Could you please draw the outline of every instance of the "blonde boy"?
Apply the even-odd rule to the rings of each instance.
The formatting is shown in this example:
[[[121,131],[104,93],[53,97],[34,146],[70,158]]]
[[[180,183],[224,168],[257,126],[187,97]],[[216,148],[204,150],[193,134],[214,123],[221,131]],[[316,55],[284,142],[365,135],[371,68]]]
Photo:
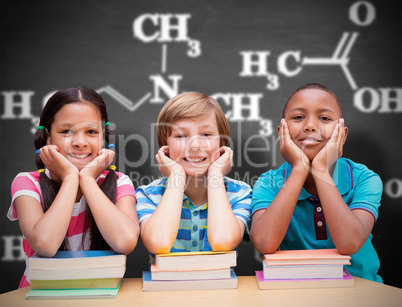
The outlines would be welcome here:
[[[139,216],[142,242],[151,254],[175,252],[204,251],[223,251],[235,249],[242,240],[244,232],[249,230],[251,211],[251,187],[245,183],[224,176],[231,170],[233,152],[228,146],[230,138],[229,125],[223,112],[216,100],[204,94],[196,92],[185,92],[169,100],[162,109],[159,115],[157,125],[157,138],[160,148],[156,157],[162,177],[146,186],[140,186],[137,190],[137,212]]]

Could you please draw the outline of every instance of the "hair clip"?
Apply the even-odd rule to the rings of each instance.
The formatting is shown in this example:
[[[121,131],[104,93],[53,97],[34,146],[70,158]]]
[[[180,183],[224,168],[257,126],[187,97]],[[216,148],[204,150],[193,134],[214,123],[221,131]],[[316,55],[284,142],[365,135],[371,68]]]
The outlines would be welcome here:
[[[111,165],[110,164],[109,169],[115,171],[116,170],[116,166],[115,165]]]
[[[110,122],[106,122],[105,125],[105,127],[111,124]]]
[[[113,147],[114,147],[116,146],[112,143],[108,145],[108,148]]]
[[[36,150],[36,154],[39,154],[39,150],[40,149]]]
[[[40,173],[45,172],[45,169],[39,169],[38,172]]]
[[[45,129],[44,126],[39,126],[38,125],[37,130],[44,130]]]

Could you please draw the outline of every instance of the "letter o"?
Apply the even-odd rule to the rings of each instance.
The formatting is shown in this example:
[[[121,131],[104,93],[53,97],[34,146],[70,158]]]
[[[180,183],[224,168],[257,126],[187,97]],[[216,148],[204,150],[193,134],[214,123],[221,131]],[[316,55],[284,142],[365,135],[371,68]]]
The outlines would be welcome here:
[[[385,191],[386,195],[392,198],[398,198],[402,197],[402,180],[396,178],[389,180],[385,185]]]
[[[368,87],[366,87],[358,90],[354,95],[354,106],[359,110],[362,112],[367,113],[371,113],[378,109],[380,105],[380,96],[376,90]],[[366,93],[364,92],[368,92],[370,97],[371,97],[370,105],[367,109],[364,105],[363,100],[363,95]]]
[[[375,8],[370,2],[364,1],[360,1],[355,3],[350,7],[349,12],[349,17],[356,25],[361,26],[367,26],[371,24],[374,20],[376,17],[376,12]],[[362,21],[360,17],[359,19],[359,10],[362,5],[365,8],[366,18]]]

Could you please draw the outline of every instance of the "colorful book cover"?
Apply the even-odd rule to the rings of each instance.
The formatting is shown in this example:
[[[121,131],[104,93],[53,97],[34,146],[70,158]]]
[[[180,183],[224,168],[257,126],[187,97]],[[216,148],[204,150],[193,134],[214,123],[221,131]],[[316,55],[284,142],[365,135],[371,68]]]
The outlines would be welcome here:
[[[27,300],[38,300],[61,299],[111,299],[116,298],[121,285],[121,281],[116,288],[92,289],[32,289],[27,292],[26,297]]]
[[[196,280],[186,280],[164,281],[156,281],[151,279],[151,271],[143,271],[143,291],[173,291],[196,290],[208,290],[229,289],[233,289],[237,288],[238,279],[234,271],[232,269],[230,278],[220,279]]]
[[[51,280],[30,280],[30,285],[31,289],[77,289],[84,288],[82,289],[91,288],[116,288],[121,280],[121,278],[96,278],[94,279],[73,279]]]
[[[256,278],[257,284],[260,290],[264,290],[269,289],[273,290],[276,289],[303,289],[326,288],[339,288],[354,287],[354,279],[346,269],[344,269],[344,274],[342,279],[328,279],[324,278],[320,279],[294,279],[270,280],[264,279],[263,271],[256,271]]]
[[[152,264],[150,269],[151,275],[152,280],[189,280],[212,279],[222,279],[231,277],[231,268],[229,267],[206,269],[177,269],[163,270],[159,269],[156,265]]]
[[[264,260],[266,265],[292,265],[303,264],[335,264],[350,265],[350,260],[352,258],[348,255],[343,255],[339,253],[336,249],[315,249],[311,250],[279,250],[272,254],[264,254]]]
[[[28,275],[29,279],[36,280],[53,280],[76,279],[84,279],[107,278],[123,278],[126,270],[126,266],[112,267],[103,267],[76,269],[70,268],[72,269],[55,270],[57,269],[49,270],[39,270],[28,268]]]
[[[155,257],[155,263],[158,268],[163,270],[170,269],[206,269],[228,267],[232,267],[236,266],[237,256],[236,251],[222,252],[208,252],[186,252],[163,254],[157,254]]]
[[[98,257],[111,256],[122,255],[112,250],[89,250],[87,251],[57,251],[55,255],[54,256],[49,258],[57,259],[72,258],[77,258]],[[36,254],[34,254],[33,258],[48,259],[50,259],[47,257],[42,257]]]
[[[179,252],[163,254],[158,254],[155,256],[162,257],[170,257],[189,256],[195,256],[199,255],[200,256],[206,255],[210,255],[229,254],[236,253],[236,251],[221,251],[217,252],[211,251],[199,251],[197,252]]]
[[[343,278],[343,270],[344,266],[340,264],[323,264],[325,265],[318,264],[296,265],[271,265],[267,266],[262,260],[263,268],[264,279],[284,279],[321,278]]]
[[[107,267],[122,266],[126,264],[126,256],[111,250],[98,251],[94,250],[92,251],[59,251],[52,257],[42,257],[36,254],[29,258],[29,268],[33,269],[50,270],[54,269],[61,270],[65,270],[85,268],[92,268]]]

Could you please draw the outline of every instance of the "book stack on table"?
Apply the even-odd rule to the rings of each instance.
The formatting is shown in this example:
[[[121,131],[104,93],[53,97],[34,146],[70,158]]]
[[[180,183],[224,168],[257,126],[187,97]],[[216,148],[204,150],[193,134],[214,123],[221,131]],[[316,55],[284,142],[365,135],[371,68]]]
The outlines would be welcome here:
[[[30,280],[30,289],[26,295],[26,299],[71,299],[94,298],[115,298],[119,290],[126,268],[126,256],[115,252],[111,250],[105,251],[58,251],[55,256],[50,258],[42,257],[36,254],[29,259],[29,263],[28,276]]]
[[[319,249],[317,250],[288,250],[278,251],[272,254],[265,254],[263,261],[263,271],[256,271],[256,278],[259,289],[282,289],[315,288],[346,287],[354,287],[354,280],[343,265],[350,265],[351,256],[347,255],[342,255],[335,249]]]
[[[233,269],[236,264],[236,251],[230,251],[226,252],[189,252],[162,254],[155,255],[155,264],[151,266],[150,271],[143,271],[143,291],[166,291],[189,290],[226,289],[232,289],[237,288],[237,278]]]

